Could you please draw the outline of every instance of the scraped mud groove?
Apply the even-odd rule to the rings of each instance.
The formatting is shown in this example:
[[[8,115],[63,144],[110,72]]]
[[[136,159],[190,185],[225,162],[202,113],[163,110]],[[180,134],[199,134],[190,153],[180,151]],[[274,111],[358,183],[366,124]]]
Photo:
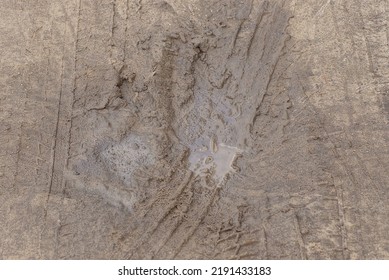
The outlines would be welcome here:
[[[242,1],[158,0],[88,0],[42,1],[31,3],[7,3],[0,10],[0,20],[6,28],[0,30],[2,59],[0,81],[0,142],[3,148],[0,152],[0,256],[4,258],[123,259],[331,259],[389,258],[388,185],[389,152],[388,147],[388,77],[387,4],[374,1],[322,1],[246,0]]]

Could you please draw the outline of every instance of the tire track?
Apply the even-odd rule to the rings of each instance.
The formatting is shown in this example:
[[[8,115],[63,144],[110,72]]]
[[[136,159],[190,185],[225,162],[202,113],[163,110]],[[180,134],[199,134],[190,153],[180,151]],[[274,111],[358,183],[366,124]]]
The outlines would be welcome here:
[[[213,191],[211,196],[208,202],[203,208],[203,211],[198,215],[199,212],[196,211],[196,218],[191,220],[188,220],[188,223],[192,224],[192,225],[185,236],[179,239],[174,239],[174,243],[178,245],[173,250],[167,257],[169,259],[173,259],[177,258],[177,257],[183,248],[189,241],[199,227],[210,210],[211,207],[218,197],[220,192],[221,188],[220,186],[216,186],[216,187]],[[196,221],[193,226],[193,220]],[[184,226],[181,227],[184,228]]]
[[[162,225],[165,220],[171,215],[173,210],[176,206],[178,202],[177,200],[180,196],[190,184],[192,180],[193,175],[192,171],[188,170],[185,175],[182,182],[176,189],[172,195],[162,200],[158,198],[158,195],[156,195],[157,199],[152,202],[145,214],[141,215],[142,223],[140,227],[136,229],[135,235],[139,237],[135,239],[137,240],[137,245],[124,257],[127,259],[131,259],[138,255],[142,258],[144,258],[143,254],[149,255],[149,259],[151,256],[151,252],[144,252],[143,250],[150,247],[144,245],[151,242],[152,237],[159,233],[159,229]],[[160,205],[163,205],[166,204],[168,205],[162,210],[160,209]],[[154,245],[151,245],[152,248]]]
[[[72,19],[66,12],[67,9],[61,1],[62,12],[66,15],[66,21],[62,24],[63,32],[60,84],[57,109],[55,130],[52,149],[52,158],[50,176],[48,190],[44,212],[45,225],[41,237],[42,249],[44,252],[44,258],[56,258],[59,239],[57,232],[60,226],[57,221],[61,214],[61,206],[65,184],[64,173],[67,163],[69,155],[72,120],[74,93],[76,79],[75,74],[76,70],[78,34],[81,9],[81,0],[74,0],[73,5],[77,7],[77,17],[73,14]]]

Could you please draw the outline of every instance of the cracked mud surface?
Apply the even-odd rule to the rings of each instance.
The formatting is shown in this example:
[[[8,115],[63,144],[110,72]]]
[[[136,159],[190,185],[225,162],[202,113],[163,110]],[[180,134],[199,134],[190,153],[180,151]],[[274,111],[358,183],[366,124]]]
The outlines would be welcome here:
[[[2,1],[0,12],[0,259],[364,259],[389,259],[389,153],[388,149],[389,89],[388,3],[384,1],[280,0],[205,1],[195,0],[37,0],[33,1]]]

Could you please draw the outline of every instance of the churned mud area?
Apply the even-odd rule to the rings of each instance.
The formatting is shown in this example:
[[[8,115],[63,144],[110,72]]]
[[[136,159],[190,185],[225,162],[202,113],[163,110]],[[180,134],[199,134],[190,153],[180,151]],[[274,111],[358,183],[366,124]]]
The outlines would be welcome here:
[[[0,8],[0,258],[6,259],[389,259],[389,153],[388,148],[389,92],[389,47],[388,42],[389,2],[373,0],[225,0],[45,0],[23,1],[1,0]]]

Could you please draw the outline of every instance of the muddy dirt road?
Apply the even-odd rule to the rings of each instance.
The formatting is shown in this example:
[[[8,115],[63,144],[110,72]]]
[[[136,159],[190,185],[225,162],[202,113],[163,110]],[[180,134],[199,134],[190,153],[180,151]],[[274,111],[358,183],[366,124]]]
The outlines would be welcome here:
[[[389,2],[374,0],[240,0],[215,1],[183,0],[56,0],[13,1],[1,0],[0,14],[0,258],[7,259],[389,259],[389,153],[388,149],[389,91]]]

